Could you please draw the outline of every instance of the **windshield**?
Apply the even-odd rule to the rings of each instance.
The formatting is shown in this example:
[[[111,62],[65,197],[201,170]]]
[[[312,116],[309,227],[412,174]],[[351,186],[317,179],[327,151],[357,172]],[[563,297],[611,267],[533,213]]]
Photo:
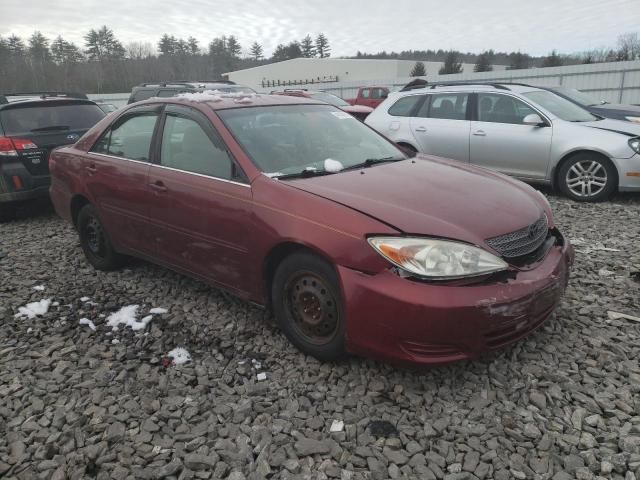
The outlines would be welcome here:
[[[279,106],[240,108],[219,111],[220,117],[245,151],[262,171],[274,177],[298,173],[306,169],[322,173],[327,165],[332,165],[331,171],[337,171],[334,161],[340,162],[342,167],[347,168],[361,164],[370,159],[402,159],[407,157],[390,142],[347,113],[328,105],[286,105]]]
[[[0,111],[0,122],[7,136],[14,136],[37,132],[72,130],[87,130],[104,117],[105,113],[95,104],[51,104],[46,105],[22,106],[18,108],[8,108]]]
[[[338,107],[345,106],[349,106],[348,102],[345,101],[341,98],[329,93],[325,92],[314,92],[309,95],[313,98],[325,102]]]
[[[563,87],[556,87],[552,89],[558,92],[579,104],[586,107],[599,105],[603,103],[598,101],[592,97],[576,89]]]
[[[571,122],[583,122],[594,121],[599,118],[593,115],[583,108],[549,91],[533,91],[522,94],[527,98],[534,102],[554,115],[563,120]]]

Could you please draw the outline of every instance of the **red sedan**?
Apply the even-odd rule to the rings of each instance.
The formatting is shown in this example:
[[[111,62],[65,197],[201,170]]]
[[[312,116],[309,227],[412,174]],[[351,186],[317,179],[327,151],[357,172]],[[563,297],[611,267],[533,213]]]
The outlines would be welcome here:
[[[412,158],[364,124],[335,107],[306,98],[260,95],[246,97],[210,95],[202,93],[135,103],[105,118],[74,145],[57,150],[50,156],[51,193],[57,212],[77,228],[84,253],[93,266],[104,271],[121,266],[124,254],[141,257],[232,292],[245,299],[272,309],[284,333],[300,350],[323,360],[337,359],[349,352],[389,359],[425,363],[440,363],[469,358],[518,340],[533,331],[551,316],[567,283],[574,250],[556,227],[546,198],[527,185],[501,175],[440,158],[419,155]]]

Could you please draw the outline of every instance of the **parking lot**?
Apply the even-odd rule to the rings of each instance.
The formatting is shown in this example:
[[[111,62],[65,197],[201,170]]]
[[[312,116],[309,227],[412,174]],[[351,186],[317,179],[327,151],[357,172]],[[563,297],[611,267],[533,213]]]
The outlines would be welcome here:
[[[298,352],[285,339],[266,312],[190,279],[141,261],[133,261],[120,272],[100,273],[87,264],[72,228],[51,212],[29,214],[0,228],[0,433],[0,476],[22,478],[116,478],[294,478],[547,479],[636,478],[640,476],[640,323],[632,319],[640,314],[640,195],[620,195],[602,204],[580,204],[547,192],[561,230],[573,241],[577,252],[571,283],[556,316],[526,340],[483,360],[427,369],[406,369],[357,357],[340,364],[323,364]],[[165,308],[168,312],[154,314],[145,328],[136,332],[126,327],[113,332],[106,324],[107,316],[125,305],[138,305],[142,317],[152,308]],[[20,306],[50,298],[48,312],[33,319],[15,317]],[[166,354],[176,347],[185,347],[193,360],[182,365],[171,365]],[[632,315],[631,319],[617,318],[608,311]],[[95,331],[79,320],[85,318],[95,323]]]

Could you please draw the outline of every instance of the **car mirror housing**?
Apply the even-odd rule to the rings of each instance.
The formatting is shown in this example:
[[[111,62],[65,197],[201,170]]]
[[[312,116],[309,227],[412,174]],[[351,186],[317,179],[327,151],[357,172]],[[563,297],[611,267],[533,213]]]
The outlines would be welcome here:
[[[537,114],[530,114],[526,116],[525,116],[522,122],[526,125],[537,126],[542,127],[540,126],[545,126],[546,124],[541,117]]]

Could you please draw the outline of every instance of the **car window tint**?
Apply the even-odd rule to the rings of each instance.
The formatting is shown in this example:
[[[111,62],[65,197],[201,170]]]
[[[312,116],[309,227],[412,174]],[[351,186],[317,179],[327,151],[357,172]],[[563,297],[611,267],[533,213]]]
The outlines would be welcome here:
[[[216,145],[198,123],[192,119],[169,114],[166,118],[163,135],[160,164],[164,166],[195,173],[226,179],[231,179],[232,161],[227,151],[221,148],[221,144]]]
[[[361,90],[361,97],[367,99],[365,98],[369,98],[370,93],[369,89],[365,89]]]
[[[102,153],[133,160],[144,161],[149,161],[150,146],[153,134],[158,115],[154,113],[145,113],[129,117],[124,120],[105,132],[92,149],[93,152]]]
[[[478,120],[484,122],[518,124],[522,124],[525,116],[532,114],[538,113],[519,99],[505,95],[489,93],[478,93]]]
[[[5,135],[26,135],[36,132],[45,133],[53,131],[61,132],[79,130],[87,130],[103,118],[105,114],[97,105],[90,103],[72,103],[66,104],[62,102],[54,101],[37,105],[20,105],[0,111],[0,122],[4,127]]]
[[[401,98],[397,101],[389,108],[388,113],[393,116],[410,116],[414,108],[418,102],[424,96],[418,95],[412,95]]]
[[[382,96],[382,90],[379,88],[373,88],[371,92],[371,98],[374,99],[380,99]]]
[[[158,92],[157,97],[172,97],[177,95],[178,91],[176,90],[167,89],[163,89]]]
[[[462,120],[466,119],[466,108],[469,94],[465,93],[452,93],[448,94],[436,94],[432,96],[430,109],[429,110],[429,118],[449,119]]]
[[[157,90],[153,89],[148,89],[144,90],[140,90],[134,93],[134,101],[136,102],[144,100],[152,97],[156,95]]]

